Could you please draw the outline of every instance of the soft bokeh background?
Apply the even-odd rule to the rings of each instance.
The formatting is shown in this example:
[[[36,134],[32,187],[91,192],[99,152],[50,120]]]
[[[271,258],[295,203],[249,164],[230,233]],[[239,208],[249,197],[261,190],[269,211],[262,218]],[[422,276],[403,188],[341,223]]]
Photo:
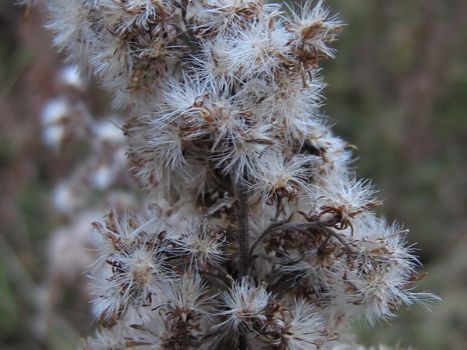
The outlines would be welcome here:
[[[326,112],[335,122],[335,131],[358,147],[358,176],[372,178],[386,204],[382,210],[390,220],[397,219],[411,229],[410,240],[418,243],[419,254],[428,274],[418,289],[435,291],[444,301],[433,305],[431,313],[422,307],[404,308],[398,318],[370,329],[367,325],[355,325],[363,344],[411,345],[421,350],[447,349],[462,350],[467,348],[467,39],[467,0],[357,0],[328,0],[328,4],[348,23],[338,44],[338,59],[325,63],[324,74],[328,83]],[[86,298],[85,284],[80,273],[69,280],[52,280],[49,247],[54,229],[69,222],[51,206],[50,195],[55,183],[69,175],[87,150],[78,144],[66,145],[57,153],[42,145],[39,116],[47,101],[63,93],[56,77],[63,65],[51,45],[50,35],[43,28],[46,15],[39,9],[33,9],[28,17],[23,8],[12,7],[12,0],[0,0],[0,349],[73,349],[80,336],[88,334],[93,326]],[[104,114],[107,107],[105,95],[92,86],[82,96],[95,114]]]

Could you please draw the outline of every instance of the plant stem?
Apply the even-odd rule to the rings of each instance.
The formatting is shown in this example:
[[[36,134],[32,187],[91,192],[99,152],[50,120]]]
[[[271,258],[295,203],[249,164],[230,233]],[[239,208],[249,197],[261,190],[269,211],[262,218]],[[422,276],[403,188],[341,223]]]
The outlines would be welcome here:
[[[235,189],[237,200],[237,218],[239,230],[239,236],[238,234],[239,243],[240,273],[243,276],[247,274],[249,262],[249,229],[247,209],[247,198],[245,190],[242,184],[238,182],[235,182]]]
[[[245,335],[241,334],[243,335],[240,335],[239,340],[239,344],[238,349],[241,350],[247,350],[248,348],[246,339]]]

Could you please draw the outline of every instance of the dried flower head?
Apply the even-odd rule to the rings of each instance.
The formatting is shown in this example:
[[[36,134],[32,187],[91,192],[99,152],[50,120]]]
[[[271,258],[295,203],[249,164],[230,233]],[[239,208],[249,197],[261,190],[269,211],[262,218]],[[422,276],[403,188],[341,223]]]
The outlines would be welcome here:
[[[226,308],[218,314],[226,319],[218,326],[222,327],[224,326],[234,333],[242,333],[253,332],[254,322],[262,322],[266,321],[266,307],[268,306],[270,295],[264,286],[255,286],[253,282],[246,278],[242,278],[240,282],[235,284],[231,289],[223,294],[222,299],[222,308]]]

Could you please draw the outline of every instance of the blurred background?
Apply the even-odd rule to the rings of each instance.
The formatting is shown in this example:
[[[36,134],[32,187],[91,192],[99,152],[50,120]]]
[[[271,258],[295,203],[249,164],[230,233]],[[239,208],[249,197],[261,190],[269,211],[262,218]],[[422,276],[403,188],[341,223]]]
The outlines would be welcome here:
[[[335,131],[357,147],[357,172],[360,177],[372,178],[386,204],[381,211],[392,221],[396,219],[410,229],[409,240],[416,244],[427,275],[417,289],[435,291],[444,301],[434,304],[431,312],[421,307],[402,309],[399,318],[372,327],[355,324],[361,344],[382,344],[428,350],[441,349],[467,350],[467,26],[467,0],[361,0],[357,1],[327,0],[328,4],[347,24],[338,44],[338,59],[324,64],[324,75],[327,82],[325,111],[335,123]],[[83,80],[72,67],[66,65],[51,44],[51,36],[44,28],[46,18],[43,9],[12,6],[12,0],[0,0],[0,349],[74,349],[80,337],[89,334],[93,326],[83,272],[92,260],[92,251],[82,248],[90,246],[89,223],[98,219],[107,207],[133,205],[139,193],[127,172],[122,141],[117,132],[123,118],[110,110],[107,95],[97,88],[95,83]]]

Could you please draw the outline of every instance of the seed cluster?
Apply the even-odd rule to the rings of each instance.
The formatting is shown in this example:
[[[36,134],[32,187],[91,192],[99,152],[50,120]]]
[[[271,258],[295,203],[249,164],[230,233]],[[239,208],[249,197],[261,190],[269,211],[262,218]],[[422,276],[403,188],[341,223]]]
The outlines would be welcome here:
[[[332,45],[343,24],[318,1],[295,9],[254,0],[48,0],[52,18],[49,27],[56,32],[55,41],[73,61],[94,74],[113,95],[115,105],[133,113],[122,128],[128,140],[128,155],[133,171],[153,203],[145,214],[119,210],[110,213],[103,224],[93,224],[99,237],[98,258],[93,269],[94,311],[102,327],[97,336],[86,341],[82,349],[332,349],[351,349],[346,335],[351,321],[359,318],[372,322],[391,317],[402,304],[430,301],[432,294],[412,292],[413,283],[420,279],[414,269],[420,264],[405,240],[406,230],[377,217],[373,210],[381,204],[371,183],[356,179],[350,167],[353,147],[334,134],[321,110],[324,83],[320,75],[320,62],[335,56]]]

